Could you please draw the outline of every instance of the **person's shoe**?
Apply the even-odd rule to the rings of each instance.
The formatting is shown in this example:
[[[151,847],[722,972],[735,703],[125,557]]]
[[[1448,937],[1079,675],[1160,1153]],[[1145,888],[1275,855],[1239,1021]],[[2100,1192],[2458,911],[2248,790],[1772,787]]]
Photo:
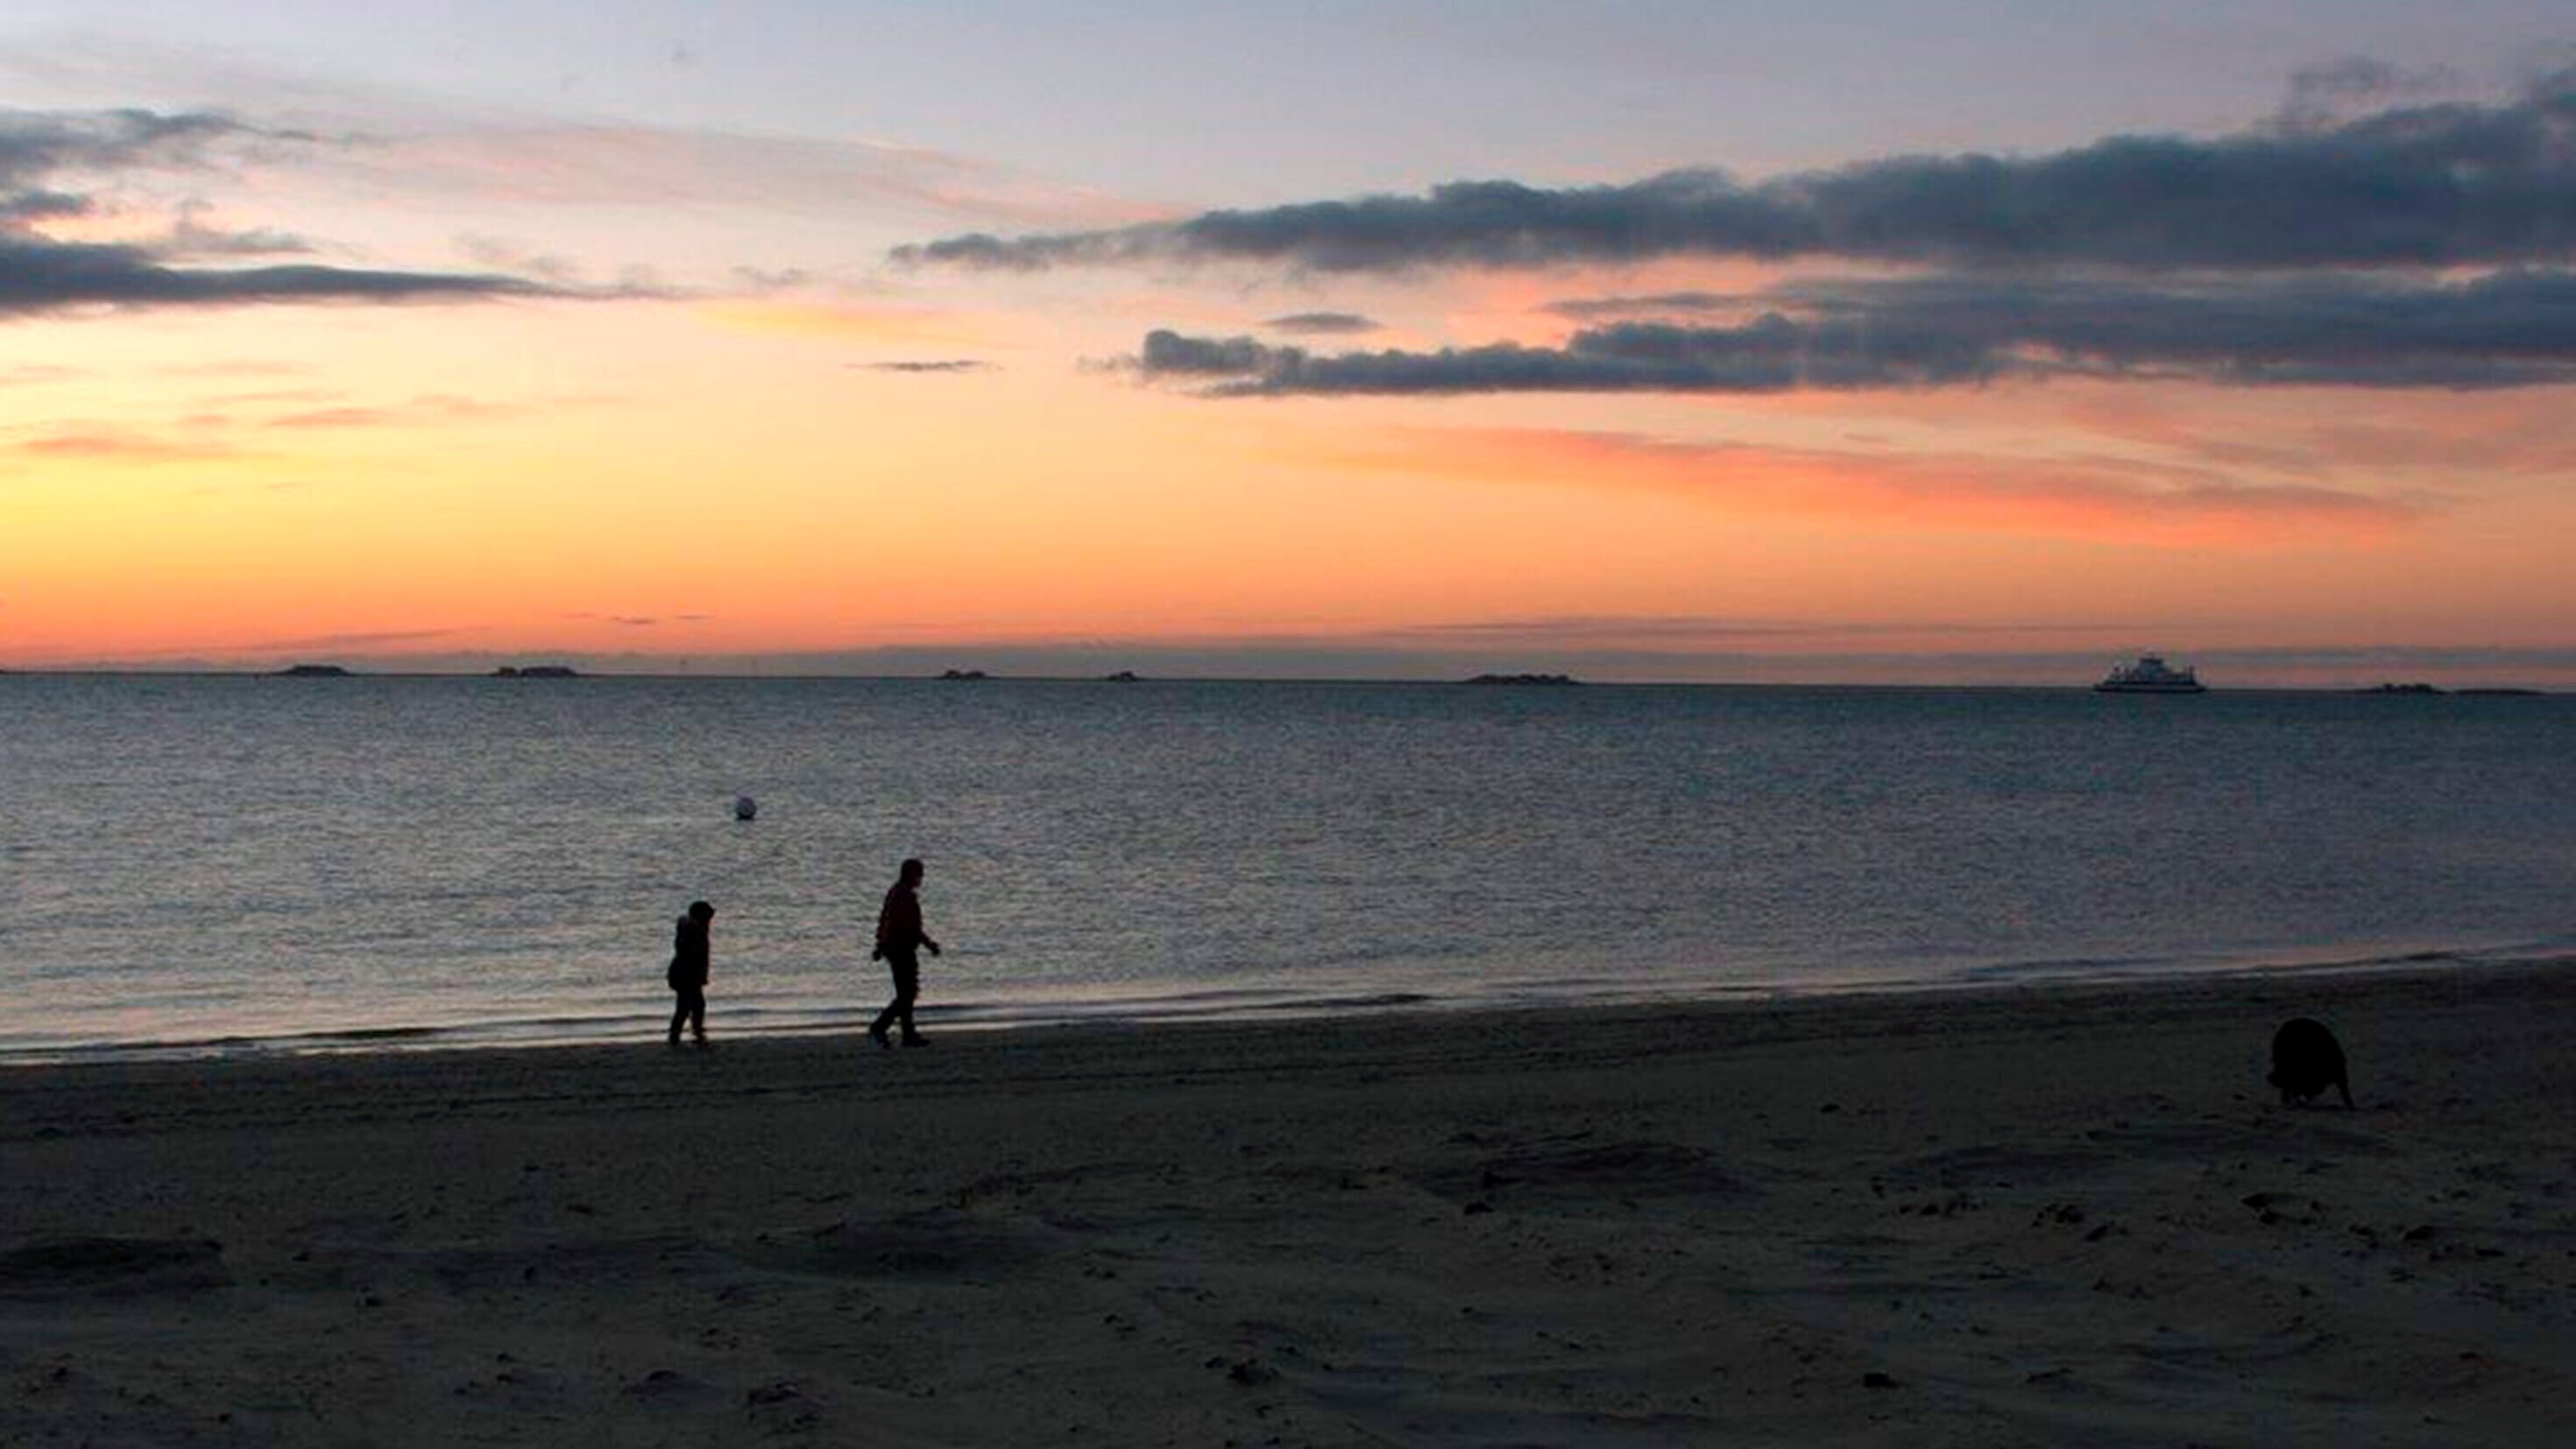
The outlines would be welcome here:
[[[891,1044],[884,1026],[873,1026],[869,1029],[868,1034],[879,1048],[888,1048]]]
[[[668,1046],[677,1047],[680,1043],[680,1034],[675,1031],[668,1034],[667,1039]]]

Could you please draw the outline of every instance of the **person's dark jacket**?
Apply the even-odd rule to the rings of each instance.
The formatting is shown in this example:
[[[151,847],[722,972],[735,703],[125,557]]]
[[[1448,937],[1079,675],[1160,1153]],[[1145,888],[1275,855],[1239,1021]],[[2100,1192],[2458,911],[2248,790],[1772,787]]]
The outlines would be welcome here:
[[[674,952],[668,974],[669,985],[674,989],[703,988],[709,980],[711,951],[709,923],[684,913],[676,921]]]
[[[885,896],[876,930],[875,955],[915,954],[926,939],[918,896],[915,890],[898,881]]]

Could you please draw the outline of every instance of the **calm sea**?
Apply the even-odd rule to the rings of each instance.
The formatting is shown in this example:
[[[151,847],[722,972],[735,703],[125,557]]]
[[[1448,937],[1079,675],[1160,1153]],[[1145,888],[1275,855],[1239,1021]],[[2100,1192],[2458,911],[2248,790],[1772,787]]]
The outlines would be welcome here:
[[[1725,995],[2437,958],[2476,960],[2576,952],[2576,697],[2402,697],[2252,692],[2137,699],[2070,691],[1003,681],[139,677],[0,676],[0,1061],[148,1047],[253,1050],[644,1037],[659,1031],[672,918],[695,896],[716,903],[715,1032],[846,1030],[886,994],[866,951],[879,898],[903,855],[928,859],[927,917],[949,954],[925,963],[925,1027]],[[732,818],[737,794],[759,799],[756,822]]]

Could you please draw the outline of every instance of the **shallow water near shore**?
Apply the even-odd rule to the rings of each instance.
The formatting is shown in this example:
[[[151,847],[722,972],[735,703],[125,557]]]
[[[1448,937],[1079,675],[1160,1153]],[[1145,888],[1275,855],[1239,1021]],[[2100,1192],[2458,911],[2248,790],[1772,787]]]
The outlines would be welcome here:
[[[0,679],[0,894],[15,990],[0,1061],[147,1050],[260,1051],[584,1041],[658,1031],[672,916],[694,896],[717,903],[713,1025],[723,1033],[846,1029],[884,995],[883,970],[864,958],[878,898],[903,855],[928,858],[927,910],[949,953],[925,964],[928,1021],[954,1027],[1777,994],[2387,962],[2532,958],[2576,950],[2576,699],[2248,692],[2139,700],[2071,691],[992,681],[7,676]],[[736,794],[759,798],[757,821],[731,818]]]

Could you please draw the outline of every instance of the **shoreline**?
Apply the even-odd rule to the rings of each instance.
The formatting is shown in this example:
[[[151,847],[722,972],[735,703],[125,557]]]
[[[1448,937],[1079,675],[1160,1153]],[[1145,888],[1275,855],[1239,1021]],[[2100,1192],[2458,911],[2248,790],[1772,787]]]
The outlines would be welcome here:
[[[701,1443],[812,1434],[815,1442],[1388,1444],[2538,1444],[2555,1442],[2576,1372],[2576,969],[2545,966],[1634,1008],[1377,1014],[1336,1021],[957,1033],[909,1053],[840,1038],[92,1064],[0,1073],[0,1439],[238,1444]],[[2292,1014],[2330,1021],[2351,1055],[2358,1110],[2282,1108],[2260,1080],[2270,1028]]]
[[[2387,956],[2221,963],[2198,967],[1967,968],[1947,978],[1786,986],[1761,981],[1716,991],[1638,989],[1573,996],[1506,991],[1484,998],[1398,990],[1292,997],[1283,993],[1201,992],[1177,996],[1048,1003],[925,1002],[922,1021],[946,1033],[979,1037],[1053,1031],[1288,1026],[1360,1016],[1470,1018],[1490,1013],[1763,1010],[1804,1003],[1963,999],[1991,993],[2127,991],[2152,992],[2247,983],[2576,970],[2576,953],[2413,951]],[[657,1006],[613,1018],[532,1018],[467,1027],[398,1024],[298,1033],[0,1048],[0,1076],[16,1071],[141,1062],[204,1063],[349,1056],[533,1052],[624,1047],[660,1038],[668,1019]],[[737,1045],[831,1039],[860,1032],[879,1004],[855,992],[847,1007],[733,1007],[720,995],[709,1003],[719,1039]],[[1237,999],[1227,1006],[1182,1005],[1221,995]],[[585,1030],[546,1035],[570,1023]],[[793,1019],[757,1024],[763,1016]]]

